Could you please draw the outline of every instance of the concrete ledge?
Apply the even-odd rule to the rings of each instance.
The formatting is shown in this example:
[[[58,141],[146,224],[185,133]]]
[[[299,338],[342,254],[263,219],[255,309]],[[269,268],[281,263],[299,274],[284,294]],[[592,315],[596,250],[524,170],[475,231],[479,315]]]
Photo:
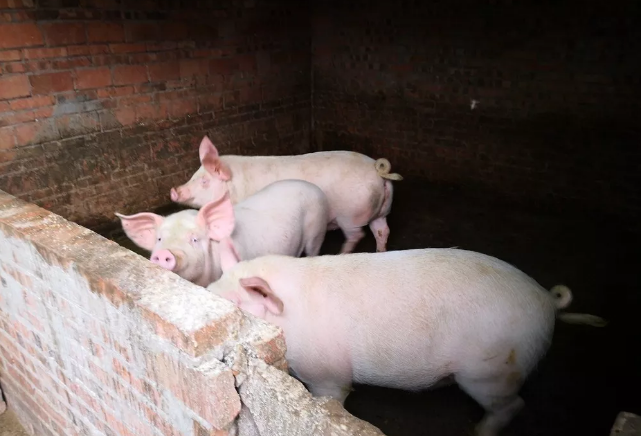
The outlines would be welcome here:
[[[615,421],[610,433],[610,436],[641,436],[641,417],[637,415],[627,412],[620,412]]]
[[[325,398],[313,398],[304,385],[284,372],[266,364],[262,360],[249,358],[247,377],[240,387],[241,400],[248,410],[242,411],[239,420],[239,428],[250,436],[254,435],[267,436],[306,436],[310,435],[355,436],[383,436],[382,432],[374,426],[351,415],[336,400]]]
[[[228,302],[75,223],[0,191],[0,273],[2,292],[0,304],[0,376],[9,396],[9,407],[15,408],[24,425],[33,423],[38,434],[113,434],[122,436],[159,434],[196,436],[347,435],[377,436],[383,434],[375,427],[350,415],[336,400],[312,397],[303,384],[287,374],[285,338],[282,329],[246,314]]]

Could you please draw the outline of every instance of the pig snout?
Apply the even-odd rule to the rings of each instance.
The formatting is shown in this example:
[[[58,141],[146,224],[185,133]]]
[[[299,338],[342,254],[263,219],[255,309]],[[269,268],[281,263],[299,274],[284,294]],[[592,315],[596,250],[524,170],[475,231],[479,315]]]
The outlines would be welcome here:
[[[189,189],[183,186],[183,187],[172,188],[170,191],[170,197],[172,201],[177,202],[181,201],[185,201],[191,198],[190,192]]]
[[[154,263],[168,270],[173,271],[177,264],[176,258],[172,252],[166,249],[164,249],[153,252],[150,259],[152,263]]]

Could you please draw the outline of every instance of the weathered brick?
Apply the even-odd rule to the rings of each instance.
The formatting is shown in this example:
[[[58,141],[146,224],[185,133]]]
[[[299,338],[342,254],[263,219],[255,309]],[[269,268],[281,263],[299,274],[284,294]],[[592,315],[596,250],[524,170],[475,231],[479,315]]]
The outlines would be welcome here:
[[[162,353],[157,353],[149,356],[146,363],[148,373],[153,374],[160,384],[166,386],[192,409],[217,429],[223,429],[229,425],[237,415],[240,410],[240,400],[234,386],[234,379],[231,371],[221,363],[213,361],[194,369],[182,367]]]
[[[54,98],[51,96],[38,96],[36,97],[19,99],[11,101],[10,104],[11,109],[16,111],[35,108],[52,105],[54,102]]]
[[[21,8],[28,7],[32,7],[35,5],[34,4],[33,0],[1,0],[0,3],[0,8],[4,9]]]
[[[80,57],[76,58],[68,58],[55,60],[51,61],[52,69],[59,70],[77,69],[78,68],[91,66],[92,64],[90,58],[86,57]]]
[[[145,44],[135,44],[110,44],[109,48],[112,53],[121,54],[126,53],[145,52],[146,48]]]
[[[22,54],[20,50],[6,50],[4,51],[0,51],[0,61],[4,62],[9,61],[13,61],[22,59]]]
[[[194,76],[207,76],[209,68],[208,61],[204,60],[196,59],[180,59],[180,76],[184,78],[188,78]]]
[[[189,24],[184,22],[175,22],[166,22],[161,24],[161,34],[164,39],[175,41],[180,40],[187,39],[189,35]]]
[[[126,39],[128,42],[132,42],[152,40],[157,40],[159,37],[159,25],[156,23],[127,23],[126,26]]]
[[[139,83],[148,82],[148,78],[147,67],[142,65],[137,65],[133,66],[118,66],[114,67],[113,79],[114,85],[122,85],[135,84]]]
[[[104,42],[119,42],[124,41],[124,29],[121,23],[101,22],[92,22],[87,27],[87,34],[89,43]]]
[[[55,48],[42,48],[24,49],[24,59],[37,59],[52,58],[63,57],[67,56],[67,47],[59,47]]]
[[[75,46],[71,46],[67,47],[68,55],[71,56],[85,56],[91,54],[89,45],[83,44],[84,45]]]
[[[12,98],[28,96],[31,94],[31,86],[26,76],[22,75],[10,76],[0,77],[0,99],[12,99]]]
[[[27,71],[32,72],[38,72],[46,70],[51,70],[51,61],[49,60],[39,60],[37,61],[30,61],[24,62],[24,65]]]
[[[71,46],[67,47],[68,52],[69,56],[82,56],[100,54],[104,54],[109,53],[109,46],[105,44],[97,44],[93,45],[89,45]]]
[[[188,114],[194,114],[198,112],[197,99],[193,98],[188,99],[180,100],[175,101],[170,104],[166,103],[168,107],[168,112],[172,118],[179,118],[184,116]]]
[[[135,109],[131,107],[124,107],[113,111],[113,116],[121,126],[126,126],[130,125],[135,124],[136,120],[136,116]],[[110,117],[106,119],[111,119]]]
[[[214,59],[209,62],[209,69],[212,74],[217,74],[226,75],[234,73],[236,71],[238,71],[239,67],[237,59],[233,58],[223,58],[221,59]]]
[[[0,48],[11,48],[35,46],[44,44],[44,40],[41,32],[35,23],[21,23],[19,24],[4,24],[0,25]]]
[[[95,132],[100,131],[100,121],[97,113],[93,112],[89,113],[74,114],[60,117],[55,119],[56,126],[61,138],[80,136]]]
[[[8,63],[4,65],[4,70],[7,74],[22,73],[26,71],[26,68],[24,64],[20,62],[15,62],[11,63]]]
[[[80,70],[76,70],[76,88],[80,89],[103,88],[111,85],[112,82],[111,77],[111,70],[108,68],[94,68],[96,69]]]
[[[134,86],[122,86],[120,87],[101,89],[97,90],[97,94],[98,98],[120,97],[121,96],[130,95],[134,93]]]
[[[18,125],[15,128],[17,142],[19,146],[39,143],[54,140],[58,138],[58,134],[52,119],[48,120],[43,120],[36,122]]]
[[[73,90],[73,80],[70,72],[58,72],[56,73],[48,73],[30,76],[29,76],[34,95],[55,93]]]
[[[138,122],[159,119],[165,119],[168,115],[165,107],[158,104],[144,104],[135,106],[136,121]]]
[[[86,43],[86,32],[84,23],[47,23],[42,26],[44,32],[47,45],[52,46],[65,45],[82,44]]]
[[[33,111],[23,111],[21,112],[5,113],[0,116],[0,125],[13,125],[27,122],[35,120],[35,115]]]
[[[5,150],[13,148],[16,144],[14,127],[0,127],[0,150]],[[5,160],[1,155],[0,160]]]
[[[165,81],[167,80],[178,79],[180,76],[179,62],[162,62],[164,63],[152,64],[148,66],[149,70],[149,77],[152,82],[159,81]]]

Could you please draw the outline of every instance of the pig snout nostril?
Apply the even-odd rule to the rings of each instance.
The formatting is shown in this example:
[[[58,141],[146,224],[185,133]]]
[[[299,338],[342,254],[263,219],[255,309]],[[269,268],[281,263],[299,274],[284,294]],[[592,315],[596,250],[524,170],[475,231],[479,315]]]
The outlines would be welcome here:
[[[169,270],[173,270],[176,266],[176,259],[173,253],[168,250],[163,249],[155,253],[153,253],[150,259],[152,262],[164,268]]]

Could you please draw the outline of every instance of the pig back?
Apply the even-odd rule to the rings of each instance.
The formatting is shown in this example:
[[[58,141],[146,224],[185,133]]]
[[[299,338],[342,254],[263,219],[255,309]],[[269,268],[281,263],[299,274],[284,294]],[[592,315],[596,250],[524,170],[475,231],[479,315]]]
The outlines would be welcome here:
[[[223,160],[232,170],[233,195],[237,201],[247,198],[275,181],[291,179],[299,179],[315,184],[326,194],[330,207],[330,218],[334,220],[337,216],[354,217],[362,225],[366,224],[370,218],[378,212],[382,204],[384,180],[377,173],[374,159],[359,153],[346,151],[326,151],[294,156],[223,156]]]
[[[319,222],[315,227],[320,232],[324,232],[329,214],[329,208],[326,197],[320,188],[308,182],[300,180],[282,180],[270,184],[234,207],[234,211],[236,218],[236,227],[232,236],[241,259],[247,260],[270,254],[277,254],[291,256],[300,256],[304,248],[306,235],[306,227],[311,219]]]

